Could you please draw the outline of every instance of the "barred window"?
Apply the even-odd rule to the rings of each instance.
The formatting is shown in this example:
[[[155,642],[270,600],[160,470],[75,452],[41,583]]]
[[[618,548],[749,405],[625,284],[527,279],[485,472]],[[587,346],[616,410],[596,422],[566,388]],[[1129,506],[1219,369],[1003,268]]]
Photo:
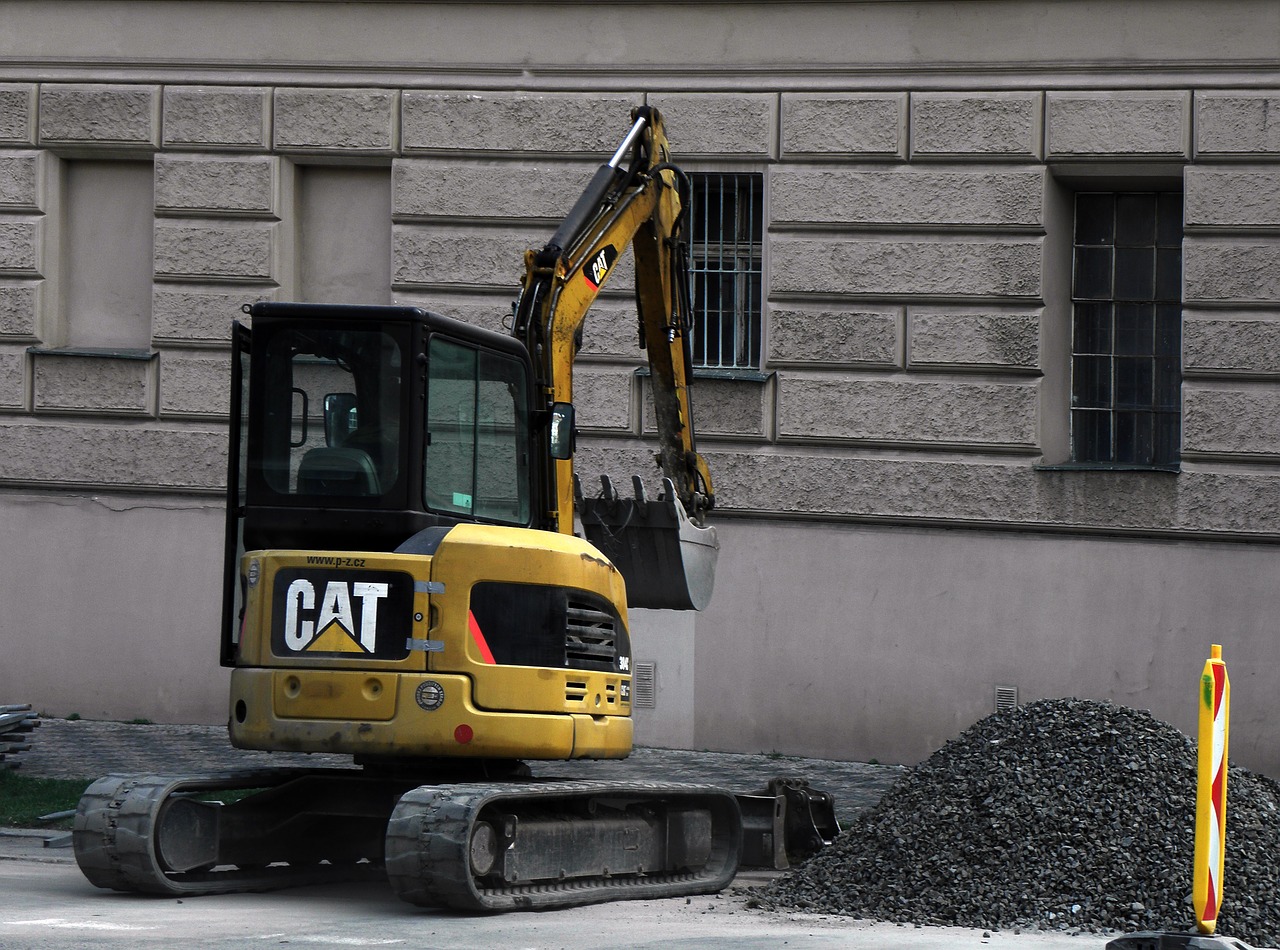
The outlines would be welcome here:
[[[758,370],[760,358],[762,311],[763,177],[761,173],[691,173],[691,287],[694,323],[694,366],[699,368]]]
[[[1079,192],[1075,197],[1071,430],[1072,459],[1077,462],[1158,468],[1176,465],[1179,457],[1180,399],[1182,193],[1170,192]]]

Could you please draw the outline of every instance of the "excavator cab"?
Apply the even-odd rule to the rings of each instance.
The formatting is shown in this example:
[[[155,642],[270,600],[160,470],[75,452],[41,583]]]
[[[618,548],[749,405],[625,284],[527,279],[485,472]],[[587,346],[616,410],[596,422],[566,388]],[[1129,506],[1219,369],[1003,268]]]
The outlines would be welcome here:
[[[423,530],[469,523],[533,528],[538,468],[532,463],[547,438],[544,425],[535,430],[530,362],[519,341],[416,308],[263,303],[245,308],[253,327],[236,325],[224,612],[224,663],[230,663],[240,620],[240,557],[244,551],[275,549],[392,552]]]
[[[222,658],[224,665],[235,665],[244,594],[239,560],[246,550],[396,551],[424,531],[468,523],[571,533],[575,520],[556,517],[553,483],[560,460],[571,466],[575,439],[572,403],[539,404],[535,368],[522,341],[414,307],[259,302],[244,309],[252,325],[235,325]],[[634,497],[619,497],[605,477],[599,496],[576,499],[582,532],[623,574],[630,607],[702,608],[710,598],[717,548],[713,529],[692,523],[669,479],[652,501],[637,477]]]

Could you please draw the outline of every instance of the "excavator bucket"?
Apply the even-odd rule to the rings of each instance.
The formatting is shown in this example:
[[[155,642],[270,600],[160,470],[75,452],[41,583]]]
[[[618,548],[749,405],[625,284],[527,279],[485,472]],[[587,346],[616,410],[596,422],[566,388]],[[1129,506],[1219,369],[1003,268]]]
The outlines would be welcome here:
[[[710,601],[719,546],[713,526],[701,527],[689,518],[669,478],[663,478],[663,490],[656,502],[648,499],[640,476],[633,476],[634,498],[619,497],[607,475],[603,475],[601,495],[593,498],[583,498],[579,484],[575,485],[580,519],[587,539],[612,561],[624,577],[629,607],[702,610]]]

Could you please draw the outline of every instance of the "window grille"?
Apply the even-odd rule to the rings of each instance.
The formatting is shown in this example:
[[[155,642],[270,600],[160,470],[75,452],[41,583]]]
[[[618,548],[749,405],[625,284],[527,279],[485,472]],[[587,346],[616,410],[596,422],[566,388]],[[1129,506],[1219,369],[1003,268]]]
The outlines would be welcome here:
[[[1180,399],[1182,193],[1178,192],[1080,192],[1075,197],[1071,430],[1072,458],[1077,462],[1156,468],[1176,466],[1179,457]]]
[[[759,370],[762,313],[763,174],[757,173],[691,173],[691,290],[694,324],[694,366],[700,368],[739,370]]]

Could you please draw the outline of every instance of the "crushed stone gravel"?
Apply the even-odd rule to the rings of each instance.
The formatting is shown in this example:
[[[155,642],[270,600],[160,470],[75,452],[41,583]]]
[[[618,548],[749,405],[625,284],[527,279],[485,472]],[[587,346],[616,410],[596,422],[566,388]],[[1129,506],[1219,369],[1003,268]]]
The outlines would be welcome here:
[[[861,814],[819,855],[765,887],[756,896],[757,906],[910,923],[1007,930],[1132,931],[1187,931],[1195,924],[1191,900],[1196,789],[1196,749],[1191,739],[1145,712],[1102,702],[1068,699],[1039,701],[988,716],[903,775],[877,805]],[[1280,945],[1280,783],[1236,766],[1229,769],[1223,902],[1216,932],[1258,946]]]

